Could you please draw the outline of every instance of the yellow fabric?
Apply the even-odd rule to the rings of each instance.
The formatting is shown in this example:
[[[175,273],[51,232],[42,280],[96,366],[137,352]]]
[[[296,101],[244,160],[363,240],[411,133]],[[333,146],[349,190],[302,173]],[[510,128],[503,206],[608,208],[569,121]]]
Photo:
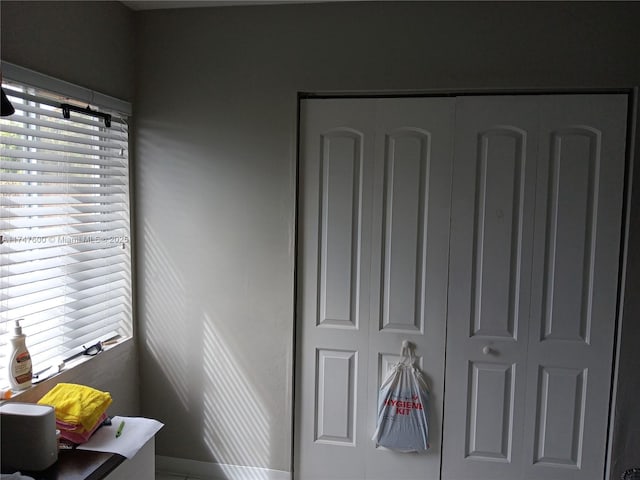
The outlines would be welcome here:
[[[54,407],[57,420],[71,424],[80,425],[86,430],[91,430],[96,424],[103,413],[105,413],[112,401],[110,394],[83,385],[73,384],[61,383],[56,386],[39,400],[37,404],[46,405],[50,405]]]

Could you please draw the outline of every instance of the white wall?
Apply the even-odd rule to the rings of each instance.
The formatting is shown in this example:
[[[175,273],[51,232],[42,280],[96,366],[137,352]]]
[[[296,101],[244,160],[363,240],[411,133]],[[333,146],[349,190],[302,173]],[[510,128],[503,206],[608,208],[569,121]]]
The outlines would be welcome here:
[[[403,2],[241,7],[136,13],[137,48],[133,51],[131,19],[120,4],[99,2],[6,2],[2,2],[2,58],[129,100],[135,93],[135,150],[138,227],[141,384],[143,413],[167,423],[157,439],[158,455],[288,470],[291,464],[296,168],[296,96],[298,91],[325,91],[609,87],[640,85],[640,3],[484,3],[476,4]],[[640,425],[638,359],[640,298],[627,294],[614,448],[615,479],[626,466],[640,465]],[[628,290],[637,293],[640,281],[640,252],[631,250]],[[632,205],[632,246],[640,243],[640,187]],[[116,364],[124,382],[135,385],[128,362]],[[96,28],[102,33],[81,42],[76,35]],[[136,92],[129,81],[135,52]],[[61,35],[58,26],[70,17],[74,20]],[[123,58],[105,52],[113,47]]]

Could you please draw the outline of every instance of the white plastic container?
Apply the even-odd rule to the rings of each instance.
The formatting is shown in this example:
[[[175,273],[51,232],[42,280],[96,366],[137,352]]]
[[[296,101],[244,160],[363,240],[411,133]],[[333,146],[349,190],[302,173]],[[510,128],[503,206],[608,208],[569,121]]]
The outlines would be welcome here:
[[[9,382],[13,390],[22,390],[28,388],[32,385],[32,364],[30,356],[26,346],[26,336],[22,332],[22,328],[20,325],[20,320],[15,320],[14,335],[9,338],[10,342],[9,362],[8,369]]]
[[[58,460],[58,447],[56,433],[55,411],[53,407],[44,405],[14,402],[8,402],[0,406],[0,433],[2,440],[0,447],[0,460],[2,471],[41,471],[46,469]]]

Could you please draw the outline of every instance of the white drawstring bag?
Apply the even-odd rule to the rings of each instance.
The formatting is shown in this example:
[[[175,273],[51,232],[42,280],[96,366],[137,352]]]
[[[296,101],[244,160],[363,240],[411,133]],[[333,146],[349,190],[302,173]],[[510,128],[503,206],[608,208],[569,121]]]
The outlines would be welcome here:
[[[379,391],[377,427],[372,439],[376,442],[376,446],[382,446],[398,452],[419,452],[428,450],[429,446],[428,437],[428,411],[429,393],[427,384],[421,372],[413,365],[414,358],[408,345],[403,343],[402,358],[388,373]]]

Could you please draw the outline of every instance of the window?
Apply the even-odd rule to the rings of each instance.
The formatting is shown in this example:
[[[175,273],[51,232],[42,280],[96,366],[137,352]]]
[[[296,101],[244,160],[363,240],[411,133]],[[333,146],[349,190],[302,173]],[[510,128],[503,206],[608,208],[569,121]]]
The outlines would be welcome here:
[[[72,111],[69,119],[64,118],[60,103],[86,109],[88,100],[78,101],[59,91],[49,91],[12,80],[4,63],[3,88],[15,109],[14,115],[0,118],[0,334],[0,356],[6,355],[7,333],[13,332],[14,320],[20,319],[32,359],[34,373],[47,368],[55,358],[66,359],[101,340],[118,336],[130,336],[132,331],[131,248],[129,194],[128,133],[126,115],[112,110],[109,128],[101,118]],[[43,76],[47,83],[81,91],[85,90]],[[104,108],[92,104],[90,108],[98,112]]]

